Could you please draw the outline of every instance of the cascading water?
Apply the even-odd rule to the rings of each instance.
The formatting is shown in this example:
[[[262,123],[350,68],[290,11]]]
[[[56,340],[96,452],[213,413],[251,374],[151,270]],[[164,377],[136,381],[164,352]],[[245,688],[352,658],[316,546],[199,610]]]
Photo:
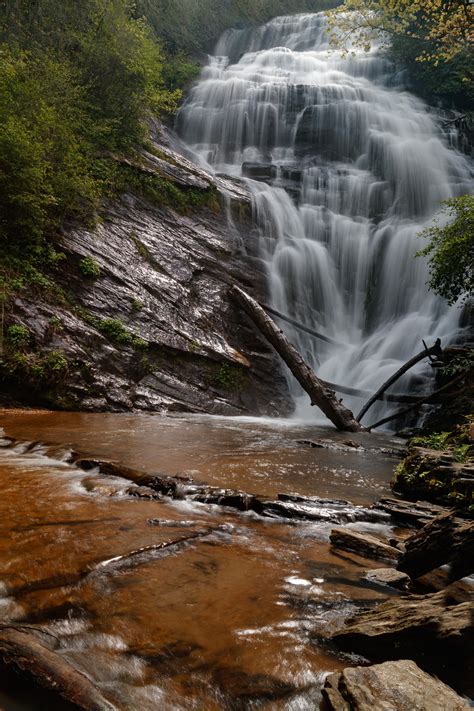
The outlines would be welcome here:
[[[461,309],[451,307],[427,290],[427,262],[413,257],[423,244],[417,236],[439,210],[440,200],[472,191],[472,168],[467,158],[452,148],[438,118],[423,102],[404,90],[403,79],[376,48],[367,53],[359,51],[346,57],[329,49],[323,13],[278,18],[254,32],[228,31],[219,42],[217,50],[179,114],[178,127],[182,137],[204,165],[222,173],[247,177],[254,196],[255,213],[262,232],[262,255],[267,264],[272,306],[334,339],[342,345],[324,344],[285,324],[287,335],[325,380],[374,392],[401,364],[421,349],[421,340],[441,337],[445,345],[459,334]],[[358,410],[362,401],[345,397],[348,405]],[[385,410],[383,403],[370,413],[370,421]],[[415,376],[423,388],[423,365]],[[406,390],[407,382],[402,382],[396,390]]]

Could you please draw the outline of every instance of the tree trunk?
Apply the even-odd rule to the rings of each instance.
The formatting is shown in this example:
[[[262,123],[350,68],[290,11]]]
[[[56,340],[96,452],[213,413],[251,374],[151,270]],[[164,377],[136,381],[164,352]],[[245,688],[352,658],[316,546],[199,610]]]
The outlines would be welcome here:
[[[250,317],[270,343],[276,349],[300,384],[310,397],[312,404],[320,408],[338,430],[353,432],[364,431],[363,427],[355,419],[353,413],[344,406],[337,398],[334,391],[328,387],[318,378],[270,317],[265,312],[255,300],[235,285],[231,290],[231,295]]]
[[[439,338],[431,348],[426,348],[421,352],[412,358],[384,383],[368,402],[364,406],[357,417],[357,420],[360,422],[367,412],[372,406],[386,391],[389,387],[399,380],[402,376],[416,365],[427,357],[434,356],[440,357],[442,353],[441,345],[441,341]]]
[[[32,628],[9,626],[1,626],[0,631],[0,658],[3,665],[14,669],[21,675],[29,677],[36,684],[55,693],[61,699],[84,711],[116,711],[116,707],[104,698],[98,689],[88,677],[74,668],[58,651],[51,647],[50,640],[57,643],[54,637],[39,634]]]

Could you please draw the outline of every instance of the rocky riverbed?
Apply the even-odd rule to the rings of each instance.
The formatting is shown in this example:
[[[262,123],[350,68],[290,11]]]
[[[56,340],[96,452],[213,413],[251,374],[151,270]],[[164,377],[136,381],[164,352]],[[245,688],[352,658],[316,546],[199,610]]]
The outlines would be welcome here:
[[[64,699],[76,698],[76,708],[163,709],[276,709],[353,708],[362,710],[400,703],[393,708],[446,709],[468,708],[462,694],[472,694],[472,590],[466,582],[451,582],[440,574],[415,579],[397,570],[426,525],[434,525],[438,512],[390,499],[388,482],[399,457],[399,440],[362,433],[350,437],[290,421],[237,420],[221,418],[35,413],[22,412],[1,417],[6,430],[0,453],[0,477],[3,489],[1,527],[2,584],[0,645],[4,661],[0,697],[6,711],[37,710],[24,679],[40,681],[51,689],[48,679],[56,679],[55,696],[47,696],[45,709],[66,708]],[[22,692],[5,668],[20,670]],[[341,540],[334,539],[334,529],[345,531]],[[310,437],[325,446],[307,446]],[[385,547],[396,552],[387,560]]]

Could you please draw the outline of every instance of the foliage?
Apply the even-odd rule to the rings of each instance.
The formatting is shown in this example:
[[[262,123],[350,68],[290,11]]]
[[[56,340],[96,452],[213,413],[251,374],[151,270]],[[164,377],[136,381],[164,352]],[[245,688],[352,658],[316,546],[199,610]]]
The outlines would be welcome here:
[[[79,266],[80,270],[84,277],[92,279],[98,279],[101,274],[101,270],[99,265],[95,259],[91,256],[87,256],[80,261]]]
[[[474,419],[472,415],[465,418],[464,423],[456,427],[451,431],[435,433],[430,435],[411,439],[405,459],[396,468],[392,484],[394,490],[412,500],[420,499],[468,508],[472,507],[474,496],[471,484],[464,478],[461,466],[457,468],[457,463],[473,463],[474,447],[470,433]],[[442,458],[429,452],[423,450],[443,451]]]
[[[375,37],[389,41],[393,37],[406,37],[422,43],[419,47],[418,61],[431,61],[436,67],[440,61],[448,62],[467,50],[474,39],[474,8],[468,0],[346,0],[343,4],[330,13],[330,22],[332,27],[337,29],[336,42],[345,44],[348,40],[353,44],[367,48]]]
[[[444,225],[436,224],[423,232],[422,236],[429,240],[428,245],[418,254],[430,257],[430,279],[429,284],[432,289],[445,298],[451,304],[461,298],[465,300],[473,293],[474,287],[474,195],[461,197],[448,200],[444,202],[444,211],[451,220]]]
[[[149,115],[174,110],[179,93],[166,89],[162,76],[163,56],[159,45],[144,21],[135,17],[133,4],[127,0],[88,0],[78,3],[73,0],[38,0],[33,5],[27,0],[2,3],[2,19],[0,25],[0,199],[1,203],[0,240],[8,243],[37,242],[54,235],[65,219],[86,217],[93,214],[103,193],[108,190],[113,171],[107,170],[106,151],[126,151],[146,136],[145,121]]]
[[[459,374],[468,372],[470,369],[474,368],[474,349],[466,349],[466,352],[455,356],[444,367],[440,369],[442,374],[446,376],[455,376]]]
[[[447,445],[447,441],[450,435],[450,432],[443,432],[441,433],[436,433],[429,435],[425,437],[415,437],[410,440],[409,445],[410,447],[414,446],[418,447],[422,447],[435,450],[444,450]]]
[[[133,313],[134,312],[140,312],[144,307],[144,303],[140,300],[134,298],[131,304]]]
[[[15,324],[8,327],[6,334],[9,347],[16,349],[21,349],[27,345],[30,339],[30,331],[26,326],[22,325]]]
[[[63,351],[59,350],[51,351],[48,353],[36,353],[30,352],[26,353],[20,350],[9,350],[0,362],[0,379],[8,380],[12,380],[23,385],[28,384],[36,388],[42,388],[48,385],[56,384],[62,380],[69,370],[69,361]]]
[[[105,319],[101,319],[92,315],[84,309],[78,309],[78,315],[85,321],[95,328],[107,338],[113,342],[120,345],[128,345],[140,349],[144,349],[148,348],[148,342],[131,332],[120,319],[115,319],[111,318]]]
[[[211,52],[216,41],[223,31],[231,27],[242,28],[264,22],[278,15],[309,11],[317,11],[336,6],[338,0],[159,0],[137,0],[137,11],[146,16],[158,36],[163,39],[166,48],[173,54],[182,52],[196,56],[204,52]]]
[[[222,389],[229,392],[239,392],[244,387],[244,374],[241,367],[225,363],[220,366],[220,367],[215,377],[215,384]]]

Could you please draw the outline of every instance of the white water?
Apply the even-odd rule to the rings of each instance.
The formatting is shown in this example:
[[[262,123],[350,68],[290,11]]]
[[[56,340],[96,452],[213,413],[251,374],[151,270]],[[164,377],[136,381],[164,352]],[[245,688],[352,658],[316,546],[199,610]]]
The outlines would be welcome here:
[[[416,235],[434,218],[441,200],[472,191],[473,173],[467,158],[456,151],[442,132],[440,118],[418,99],[404,90],[401,77],[376,49],[345,58],[329,50],[323,14],[278,18],[253,33],[230,31],[225,34],[180,113],[178,124],[183,139],[204,164],[219,172],[240,176],[244,162],[263,165],[267,182],[248,181],[254,194],[255,211],[262,234],[262,255],[267,264],[272,306],[346,345],[329,346],[285,325],[286,333],[323,378],[333,382],[373,391],[399,366],[422,348],[421,340],[452,342],[459,333],[460,308],[451,308],[427,290],[427,263],[413,255],[424,245]],[[429,368],[425,363],[415,375],[420,387],[432,387],[422,381]],[[368,414],[368,423],[386,410],[381,403]],[[344,400],[357,411],[362,403],[356,398]],[[408,383],[401,381],[394,390],[405,392]]]

